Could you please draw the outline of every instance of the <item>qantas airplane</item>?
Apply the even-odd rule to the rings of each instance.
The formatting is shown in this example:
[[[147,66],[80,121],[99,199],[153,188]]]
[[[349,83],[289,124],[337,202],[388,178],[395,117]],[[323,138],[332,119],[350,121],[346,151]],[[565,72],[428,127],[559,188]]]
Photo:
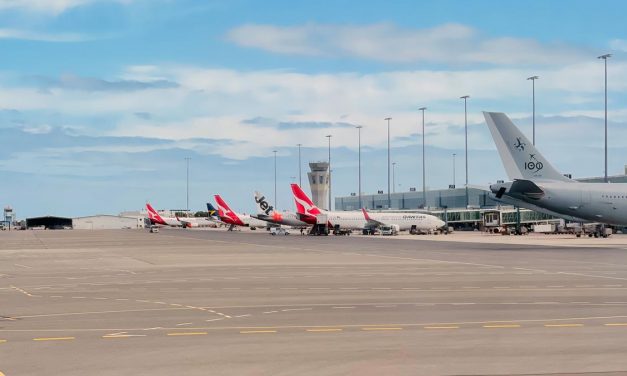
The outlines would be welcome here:
[[[442,228],[445,224],[445,222],[434,216],[429,214],[419,213],[368,213],[363,207],[362,210],[363,214],[367,222],[367,227],[372,228],[376,228],[384,226],[397,225],[400,231],[408,230],[411,231],[424,231],[428,232]]]
[[[158,214],[149,203],[146,203],[146,206],[148,213],[149,218],[152,224],[158,224],[167,226],[178,227],[182,227],[185,225],[176,218],[168,217],[163,217]]]
[[[311,225],[299,219],[297,214],[289,211],[283,212],[276,211],[273,206],[269,204],[264,195],[256,191],[255,194],[255,200],[257,207],[257,214],[252,216],[252,217],[265,221],[276,224],[284,225],[301,228],[309,227]]]
[[[356,211],[342,211],[338,212],[326,211],[319,209],[302,190],[298,184],[291,184],[292,191],[297,209],[297,213],[302,221],[311,224],[316,224],[316,215],[326,215],[330,227],[334,227],[338,226],[343,229],[358,230],[363,230],[366,226],[367,222],[362,212]]]
[[[235,226],[251,227],[251,229],[260,228],[266,227],[268,222],[260,220],[249,215],[239,214],[232,211],[220,195],[214,195],[218,208],[218,214],[221,221],[225,223],[230,225],[228,230],[232,231]]]
[[[428,214],[400,213],[375,213],[369,214],[363,208],[362,212],[356,211],[346,211],[334,212],[324,211],[316,207],[313,203],[297,184],[291,184],[298,213],[303,221],[313,224],[316,224],[316,216],[322,214],[326,215],[330,226],[333,227],[339,225],[340,228],[362,230],[376,228],[381,226],[394,224],[399,226],[400,230],[434,230],[440,228],[446,224],[437,217]]]
[[[568,219],[579,218],[587,221],[615,225],[627,225],[627,183],[584,183],[569,179],[557,171],[522,133],[504,113],[483,112],[508,176],[513,181],[491,185],[490,189],[495,200]]]

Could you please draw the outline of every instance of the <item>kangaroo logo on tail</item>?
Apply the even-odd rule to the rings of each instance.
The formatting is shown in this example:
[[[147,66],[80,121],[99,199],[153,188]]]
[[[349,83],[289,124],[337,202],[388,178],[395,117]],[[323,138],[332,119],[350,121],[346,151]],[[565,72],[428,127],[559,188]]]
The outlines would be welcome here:
[[[146,207],[148,212],[149,219],[154,222],[157,223],[161,224],[165,224],[165,222],[161,217],[154,209],[149,203],[146,203]]]
[[[304,214],[311,215],[315,216],[321,214],[320,210],[309,198],[302,190],[297,184],[291,184],[292,191],[294,196],[295,203],[299,214]]]

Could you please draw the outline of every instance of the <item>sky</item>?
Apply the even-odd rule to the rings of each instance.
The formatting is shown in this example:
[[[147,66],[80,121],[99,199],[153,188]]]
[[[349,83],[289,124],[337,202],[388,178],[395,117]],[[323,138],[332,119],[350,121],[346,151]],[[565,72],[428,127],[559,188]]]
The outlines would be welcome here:
[[[627,161],[627,34],[623,20],[627,4],[621,1],[326,1],[305,2],[228,0],[0,0],[0,206],[12,205],[19,218],[42,215],[80,216],[142,209],[148,200],[157,208],[186,208],[186,158],[189,158],[189,209],[200,210],[219,192],[235,211],[253,211],[253,190],[274,197],[274,153],[276,149],[278,208],[294,210],[289,183],[299,181],[298,146],[302,143],[302,177],[306,188],[307,162],[327,160],[328,134],[331,139],[334,196],[357,192],[358,143],[356,126],[362,126],[362,192],[387,191],[387,126],[384,118],[390,117],[391,157],[395,165],[395,191],[422,186],[422,126],[419,108],[425,106],[426,186],[435,189],[465,182],[464,95],[468,95],[468,181],[475,186],[507,179],[481,111],[504,111],[531,138],[532,120],[532,84],[526,77],[536,76],[536,145],[558,170],[579,177],[604,175],[604,63],[596,57],[608,53],[608,174],[622,174]]]

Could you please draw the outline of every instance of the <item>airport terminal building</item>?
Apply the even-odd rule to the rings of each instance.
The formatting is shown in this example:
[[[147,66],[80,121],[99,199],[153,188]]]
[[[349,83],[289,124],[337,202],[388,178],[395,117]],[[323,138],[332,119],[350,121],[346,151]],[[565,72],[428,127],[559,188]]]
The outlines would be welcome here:
[[[380,191],[376,194],[361,195],[361,206],[357,194],[335,197],[335,210],[358,210],[362,207],[372,211],[381,210],[404,211],[426,211],[440,218],[456,228],[481,228],[485,227],[521,224],[530,224],[550,222],[559,223],[560,219],[549,215],[526,209],[518,209],[498,202],[490,198],[489,191],[475,188],[452,188],[447,189],[433,190],[423,192],[412,189],[408,192],[399,192],[388,194]],[[608,181],[612,183],[627,183],[627,165],[624,174],[608,176]],[[581,182],[597,183],[605,181],[603,177],[593,177],[587,178],[575,179]]]
[[[361,199],[362,201],[361,207],[372,210],[384,210],[388,209],[397,210],[407,210],[425,208],[466,208],[466,188],[455,188],[453,189],[446,189],[426,191],[424,196],[422,191],[399,192],[390,194],[390,206],[388,200],[388,195],[382,193],[376,194],[362,195]],[[468,206],[477,208],[486,207],[497,207],[499,203],[489,198],[488,191],[474,188],[468,188]],[[354,195],[335,198],[335,206],[336,210],[360,210],[359,198],[355,193]]]

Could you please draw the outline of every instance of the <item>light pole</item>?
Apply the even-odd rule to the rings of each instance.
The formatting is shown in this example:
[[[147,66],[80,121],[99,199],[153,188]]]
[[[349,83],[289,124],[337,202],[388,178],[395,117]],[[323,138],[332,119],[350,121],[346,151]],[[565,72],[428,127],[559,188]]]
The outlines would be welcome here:
[[[465,133],[465,170],[466,174],[465,181],[465,188],[466,208],[469,204],[468,185],[468,134],[467,129],[468,131],[467,124],[467,99],[471,97],[469,95],[465,95],[459,98],[464,99],[464,103]]]
[[[361,183],[361,129],[364,127],[360,125],[356,126],[358,130],[358,196],[360,210],[362,208]]]
[[[597,57],[604,60],[605,76],[605,169],[604,180],[607,184],[608,180],[608,169],[607,162],[608,158],[607,139],[607,59],[611,57],[611,54],[605,54]]]
[[[328,199],[329,201],[328,210],[331,211],[332,209],[332,201],[331,180],[331,139],[332,135],[326,135],[325,137],[329,138],[328,139],[328,173],[329,171],[328,177],[329,191],[329,195]]]
[[[395,193],[395,186],[396,188],[395,179],[395,170],[396,162],[393,162],[392,165],[392,185],[393,193]]]
[[[391,205],[390,183],[390,131],[390,123],[391,117],[386,117],[388,118],[383,119],[387,121],[388,148],[387,164],[388,180],[388,209],[390,209]]]
[[[299,169],[298,167],[299,175],[299,186],[303,187],[302,186],[302,182],[301,163],[301,148],[302,144],[298,143],[300,144],[297,144],[298,148],[298,163]],[[276,203],[275,204],[276,206]]]
[[[418,111],[422,111],[422,170],[423,192],[423,208],[426,208],[427,204],[426,196],[425,167],[425,113],[426,107],[421,107]]]
[[[277,150],[273,150],[272,152],[274,153],[274,203],[275,207],[278,207],[277,198]]]
[[[527,78],[527,80],[531,80],[532,82],[532,106],[533,112],[532,119],[533,125],[532,138],[532,142],[535,147],[535,80],[539,79],[539,76],[532,76]]]
[[[186,161],[186,209],[188,213],[187,213],[189,216],[189,163],[191,159],[191,157],[186,157],[184,158]]]
[[[453,158],[453,185],[454,189],[456,185],[456,163],[455,156],[456,158],[456,153],[454,153],[452,154]]]

